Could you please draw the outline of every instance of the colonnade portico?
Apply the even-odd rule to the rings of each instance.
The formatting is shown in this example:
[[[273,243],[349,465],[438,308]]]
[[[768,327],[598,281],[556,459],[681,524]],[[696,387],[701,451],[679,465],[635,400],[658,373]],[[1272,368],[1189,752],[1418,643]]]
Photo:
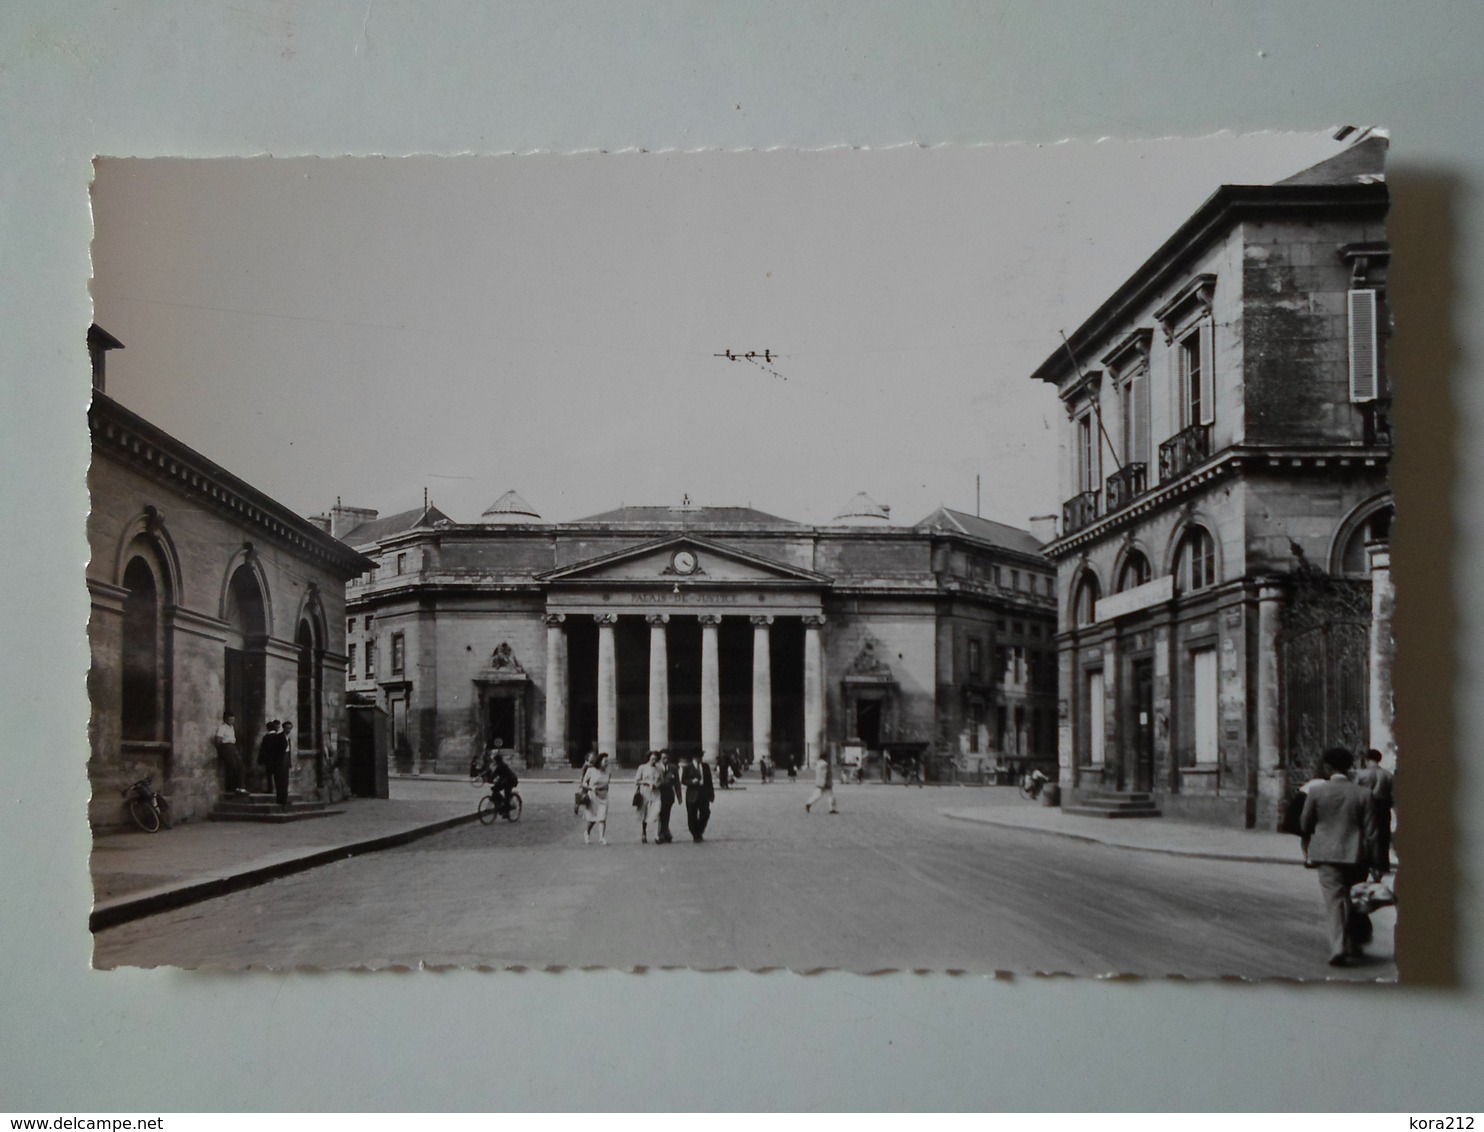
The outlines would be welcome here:
[[[569,611],[546,614],[547,640],[545,746],[547,759],[565,759],[571,741],[586,742],[592,735],[568,736],[569,709],[573,703],[567,630],[589,617],[597,627],[596,750],[618,754],[620,737],[620,665],[625,667],[626,696],[634,694],[633,633],[624,630],[624,656],[620,655],[619,611]],[[653,750],[671,747],[670,635],[673,617],[694,617],[700,628],[699,702],[701,756],[715,764],[722,750],[721,610],[641,613],[636,610],[624,618],[643,616],[648,627],[647,748]],[[754,758],[774,754],[773,628],[779,617],[796,616],[789,612],[746,613],[751,626],[751,741]],[[803,752],[805,763],[811,763],[823,746],[825,685],[820,631],[825,619],[820,613],[803,614],[804,721]],[[729,668],[729,681],[736,695],[737,668]],[[634,726],[633,699],[623,715]],[[740,621],[741,610],[725,612]],[[691,711],[696,705],[691,691]],[[738,720],[733,715],[733,735]]]

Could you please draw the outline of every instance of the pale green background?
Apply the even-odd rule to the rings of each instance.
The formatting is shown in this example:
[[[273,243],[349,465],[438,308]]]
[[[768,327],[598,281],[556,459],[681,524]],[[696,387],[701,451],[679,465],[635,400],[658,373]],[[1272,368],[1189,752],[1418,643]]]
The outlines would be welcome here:
[[[1440,1111],[1481,1107],[1480,775],[1475,764],[1484,731],[1474,691],[1484,589],[1476,566],[1482,446],[1453,448],[1480,428],[1481,246],[1481,5],[1473,3],[686,4],[98,3],[15,0],[0,9],[0,523],[6,601],[0,611],[0,721],[6,738],[0,807],[0,1108],[48,1111],[281,1108],[760,1107],[1377,1107]],[[1383,989],[933,976],[653,973],[206,974],[88,970],[85,798],[85,436],[89,162],[93,155],[379,153],[966,142],[1203,133],[1222,128],[1314,128],[1348,121],[1391,128],[1400,332],[1392,362],[1403,379],[1399,558],[1404,820],[1417,900],[1404,914],[1403,971],[1446,987]],[[1455,709],[1443,670],[1457,648]]]

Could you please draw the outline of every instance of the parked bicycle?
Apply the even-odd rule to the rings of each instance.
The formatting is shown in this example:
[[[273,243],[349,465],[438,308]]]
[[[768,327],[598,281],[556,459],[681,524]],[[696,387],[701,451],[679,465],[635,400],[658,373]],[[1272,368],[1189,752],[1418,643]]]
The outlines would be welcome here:
[[[126,802],[131,817],[142,830],[151,833],[157,832],[162,826],[167,829],[173,827],[173,815],[169,798],[153,789],[151,777],[144,777],[121,792]]]

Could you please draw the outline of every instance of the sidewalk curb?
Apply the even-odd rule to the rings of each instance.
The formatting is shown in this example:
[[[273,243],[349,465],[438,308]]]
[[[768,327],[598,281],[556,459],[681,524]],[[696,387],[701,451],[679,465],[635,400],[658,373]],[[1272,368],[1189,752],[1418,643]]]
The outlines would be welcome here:
[[[938,814],[950,820],[1058,837],[1130,851],[1162,854],[1193,859],[1220,860],[1243,863],[1304,866],[1302,858],[1288,859],[1242,854],[1133,845],[1108,840],[1080,831],[1062,830],[997,821],[982,817],[971,817],[941,809]]]
[[[439,820],[410,829],[318,850],[296,857],[232,873],[219,873],[110,900],[94,906],[89,917],[89,930],[93,933],[152,915],[260,885],[272,880],[356,856],[396,847],[478,819],[475,811]]]

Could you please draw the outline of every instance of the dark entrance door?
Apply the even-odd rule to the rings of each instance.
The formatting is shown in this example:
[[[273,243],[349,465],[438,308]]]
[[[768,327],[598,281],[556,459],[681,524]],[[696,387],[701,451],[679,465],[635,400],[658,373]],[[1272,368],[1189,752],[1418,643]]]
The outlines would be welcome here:
[[[1146,659],[1133,662],[1133,710],[1131,733],[1134,739],[1132,784],[1134,792],[1148,792],[1153,788],[1154,775],[1153,676],[1153,661]]]
[[[877,700],[858,699],[856,707],[856,728],[857,736],[868,751],[880,751],[881,744],[882,702]]]
[[[490,696],[487,701],[486,731],[485,745],[487,749],[494,746],[496,740],[500,740],[500,745],[507,751],[517,750],[517,719],[516,704],[514,698],[503,696]]]

